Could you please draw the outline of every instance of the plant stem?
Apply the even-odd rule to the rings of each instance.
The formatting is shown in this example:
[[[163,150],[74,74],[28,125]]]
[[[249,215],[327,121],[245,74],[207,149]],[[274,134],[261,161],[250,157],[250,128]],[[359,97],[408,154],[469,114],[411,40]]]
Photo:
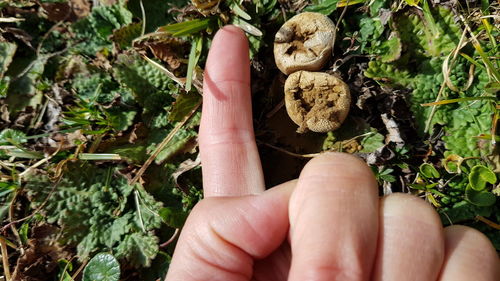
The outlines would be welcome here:
[[[4,274],[6,281],[10,281],[11,279],[11,275],[9,267],[8,256],[7,246],[5,240],[1,237],[0,236],[0,241],[2,258],[4,273]]]

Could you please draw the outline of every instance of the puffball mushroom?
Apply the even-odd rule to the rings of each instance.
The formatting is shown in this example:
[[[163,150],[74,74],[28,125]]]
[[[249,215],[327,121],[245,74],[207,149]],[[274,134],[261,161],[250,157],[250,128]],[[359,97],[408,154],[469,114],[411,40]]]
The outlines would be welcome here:
[[[291,74],[287,79],[285,83],[285,104],[287,112],[290,117],[299,127],[297,132],[303,133],[309,130],[316,132],[327,132],[337,130],[348,115],[351,100],[349,88],[342,80],[333,75],[321,72],[298,71]]]
[[[274,55],[277,66],[284,74],[288,75],[299,70],[316,71],[322,68],[331,56],[335,34],[335,25],[328,17],[320,13],[304,12],[293,17],[286,22],[283,25],[276,34],[274,44]]]

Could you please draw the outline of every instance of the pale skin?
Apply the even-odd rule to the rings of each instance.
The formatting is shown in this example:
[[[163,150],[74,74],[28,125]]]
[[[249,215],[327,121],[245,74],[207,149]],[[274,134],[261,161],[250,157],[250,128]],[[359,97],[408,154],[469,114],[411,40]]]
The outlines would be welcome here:
[[[482,233],[464,226],[454,226],[443,228],[437,214],[431,206],[419,198],[406,194],[395,194],[379,198],[377,184],[368,166],[355,156],[338,153],[326,153],[311,160],[303,169],[298,179],[280,185],[265,191],[263,175],[252,124],[248,46],[244,33],[236,27],[226,26],[216,34],[209,53],[204,78],[202,120],[199,134],[205,199],[196,205],[188,218],[179,238],[166,280],[171,281],[219,280],[224,281],[283,281],[384,280],[495,281],[500,279],[500,262],[492,244]]]

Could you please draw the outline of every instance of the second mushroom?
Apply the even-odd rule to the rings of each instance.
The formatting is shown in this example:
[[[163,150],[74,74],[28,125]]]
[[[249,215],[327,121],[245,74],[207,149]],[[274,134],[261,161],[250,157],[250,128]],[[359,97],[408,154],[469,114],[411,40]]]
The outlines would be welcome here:
[[[348,114],[351,100],[348,86],[336,76],[321,72],[298,71],[291,74],[285,82],[285,103],[287,112],[290,117],[299,127],[297,132],[302,133],[310,130],[316,132],[326,132],[338,129]]]

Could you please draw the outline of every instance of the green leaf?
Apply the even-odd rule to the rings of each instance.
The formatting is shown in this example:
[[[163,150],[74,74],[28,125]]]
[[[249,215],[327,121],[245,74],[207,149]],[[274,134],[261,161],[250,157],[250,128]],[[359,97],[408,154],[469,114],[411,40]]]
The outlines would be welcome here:
[[[428,179],[435,178],[439,178],[440,176],[440,174],[432,164],[427,163],[423,163],[419,168],[421,175]]]
[[[500,82],[489,82],[485,87],[485,91],[488,93],[495,94],[499,91],[500,91]]]
[[[250,20],[252,19],[250,15],[244,11],[240,5],[235,1],[231,3],[230,7],[233,12],[233,13],[242,18],[246,20]]]
[[[450,208],[445,208],[440,210],[441,219],[444,225],[447,225],[459,223],[470,220],[474,219],[478,214],[485,217],[489,217],[492,213],[492,207],[481,207],[473,204],[465,200],[459,202],[455,204]]]
[[[26,222],[22,224],[19,230],[19,237],[21,238],[21,242],[24,244],[26,244],[28,240],[29,226],[30,226],[29,222]]]
[[[4,129],[4,130],[0,132],[0,144],[10,144],[17,145],[23,143],[27,141],[25,133],[14,129]]]
[[[496,183],[497,179],[495,173],[490,169],[482,165],[477,165],[472,168],[472,169],[469,175],[469,181],[471,188],[475,190],[476,191],[481,191],[485,189],[487,183],[494,184]]]
[[[465,194],[468,201],[477,206],[486,207],[494,205],[496,201],[496,197],[493,193],[486,191],[478,191],[474,189],[469,185],[468,185],[466,189],[466,193]]]
[[[375,151],[384,145],[384,136],[381,134],[375,131],[375,133],[369,135],[364,138],[363,139],[360,144],[364,148],[359,152],[366,153],[371,153]]]
[[[188,21],[167,25],[159,28],[158,31],[167,33],[175,37],[182,36],[191,35],[199,32],[205,30],[213,25],[215,17],[210,17],[208,18],[200,19],[196,19]]]
[[[197,65],[202,52],[203,42],[203,37],[199,37],[195,38],[194,42],[191,42],[191,48],[189,56],[188,64],[188,68],[187,72],[185,88],[188,93],[191,89],[193,76],[195,69]]]
[[[156,255],[158,248],[151,246],[147,249],[147,255],[137,256],[138,251],[136,243],[131,243],[139,231],[142,241],[158,241],[153,231],[161,226],[162,220],[158,213],[161,207],[161,203],[157,201],[139,185],[130,185],[125,177],[119,173],[120,167],[99,167],[83,161],[68,164],[66,173],[57,185],[57,189],[51,193],[53,184],[46,177],[38,176],[30,178],[27,182],[25,189],[31,200],[31,207],[36,209],[42,206],[46,219],[50,223],[56,223],[64,229],[60,241],[66,245],[76,247],[80,262],[96,252],[105,251],[111,251],[116,254],[117,258],[133,261],[133,266],[140,267],[150,263],[152,258]],[[141,226],[138,222],[139,212],[142,216]],[[135,203],[139,196],[139,206]],[[144,227],[146,233],[141,232]]]
[[[385,63],[394,61],[400,58],[402,49],[402,45],[400,40],[399,37],[395,36],[394,37],[384,42],[380,45],[381,57],[380,56],[381,61]]]
[[[413,189],[420,190],[425,190],[428,188],[423,184],[409,184],[407,185]]]
[[[198,104],[201,100],[201,95],[195,92],[190,92],[186,93],[183,93],[179,95],[173,105],[168,118],[170,122],[178,122],[184,119],[184,117],[188,115]]]
[[[68,272],[72,271],[73,269],[73,264],[69,261],[65,259],[62,259],[58,260],[58,263],[60,270],[57,277],[59,281],[74,281],[74,280]]]
[[[132,13],[124,6],[124,1],[120,1],[116,4],[112,5],[104,5],[94,6],[90,15],[75,23],[71,27],[71,29],[75,35],[73,39],[75,45],[74,50],[90,56],[95,56],[97,52],[107,49],[110,50],[112,47],[111,41],[107,38],[112,35],[114,30],[128,24],[132,23]]]
[[[85,268],[83,272],[83,281],[119,281],[120,277],[120,265],[114,256],[110,254],[106,253],[99,253],[91,259]]]
[[[0,42],[0,77],[1,79],[6,71],[7,71],[8,67],[12,61],[13,58],[17,48],[17,45],[13,43],[5,42]]]
[[[317,12],[325,15],[329,15],[334,12],[337,8],[337,5],[339,0],[317,0],[312,2],[314,3],[314,4],[307,6],[304,10],[304,11],[313,12]]]
[[[4,221],[2,220],[7,216],[10,206],[10,202],[12,199],[15,193],[14,192],[17,187],[18,186],[14,184],[9,182],[0,182],[0,221]]]
[[[168,208],[166,207],[161,209],[160,210],[159,215],[161,216],[165,224],[166,224],[171,227],[176,228],[182,228],[187,217],[188,213],[181,210],[176,210],[172,208]]]
[[[123,242],[118,246],[116,254],[117,257],[127,257],[127,259],[132,265],[137,266],[149,267],[151,264],[151,260],[155,257],[159,250],[158,245],[158,240],[156,237],[138,232],[131,235],[127,236]]]
[[[421,0],[405,0],[406,3],[411,6],[418,7],[418,5],[420,1]]]
[[[158,69],[144,60],[140,56],[133,54],[119,54],[113,69],[116,80],[124,87],[130,88],[139,104],[144,105],[144,103],[149,97],[162,90],[169,90],[168,86],[171,81],[167,76]],[[156,101],[154,104],[158,104]]]
[[[117,131],[122,131],[126,130],[132,125],[137,112],[135,111],[128,111],[123,109],[123,108],[118,107],[114,107],[107,110],[110,125]]]
[[[155,163],[160,164],[172,157],[178,153],[184,152],[189,146],[197,135],[196,131],[192,130],[180,129],[175,135],[170,142],[158,155],[155,159]],[[168,133],[168,131],[162,130],[156,130],[151,137],[151,143],[148,147],[149,153],[152,153],[156,147],[163,139]]]
[[[114,30],[111,39],[114,43],[118,45],[121,50],[125,49],[131,46],[132,41],[136,38],[140,36],[141,36],[142,27],[142,23],[138,22],[140,23],[132,23],[122,27],[120,29]]]

